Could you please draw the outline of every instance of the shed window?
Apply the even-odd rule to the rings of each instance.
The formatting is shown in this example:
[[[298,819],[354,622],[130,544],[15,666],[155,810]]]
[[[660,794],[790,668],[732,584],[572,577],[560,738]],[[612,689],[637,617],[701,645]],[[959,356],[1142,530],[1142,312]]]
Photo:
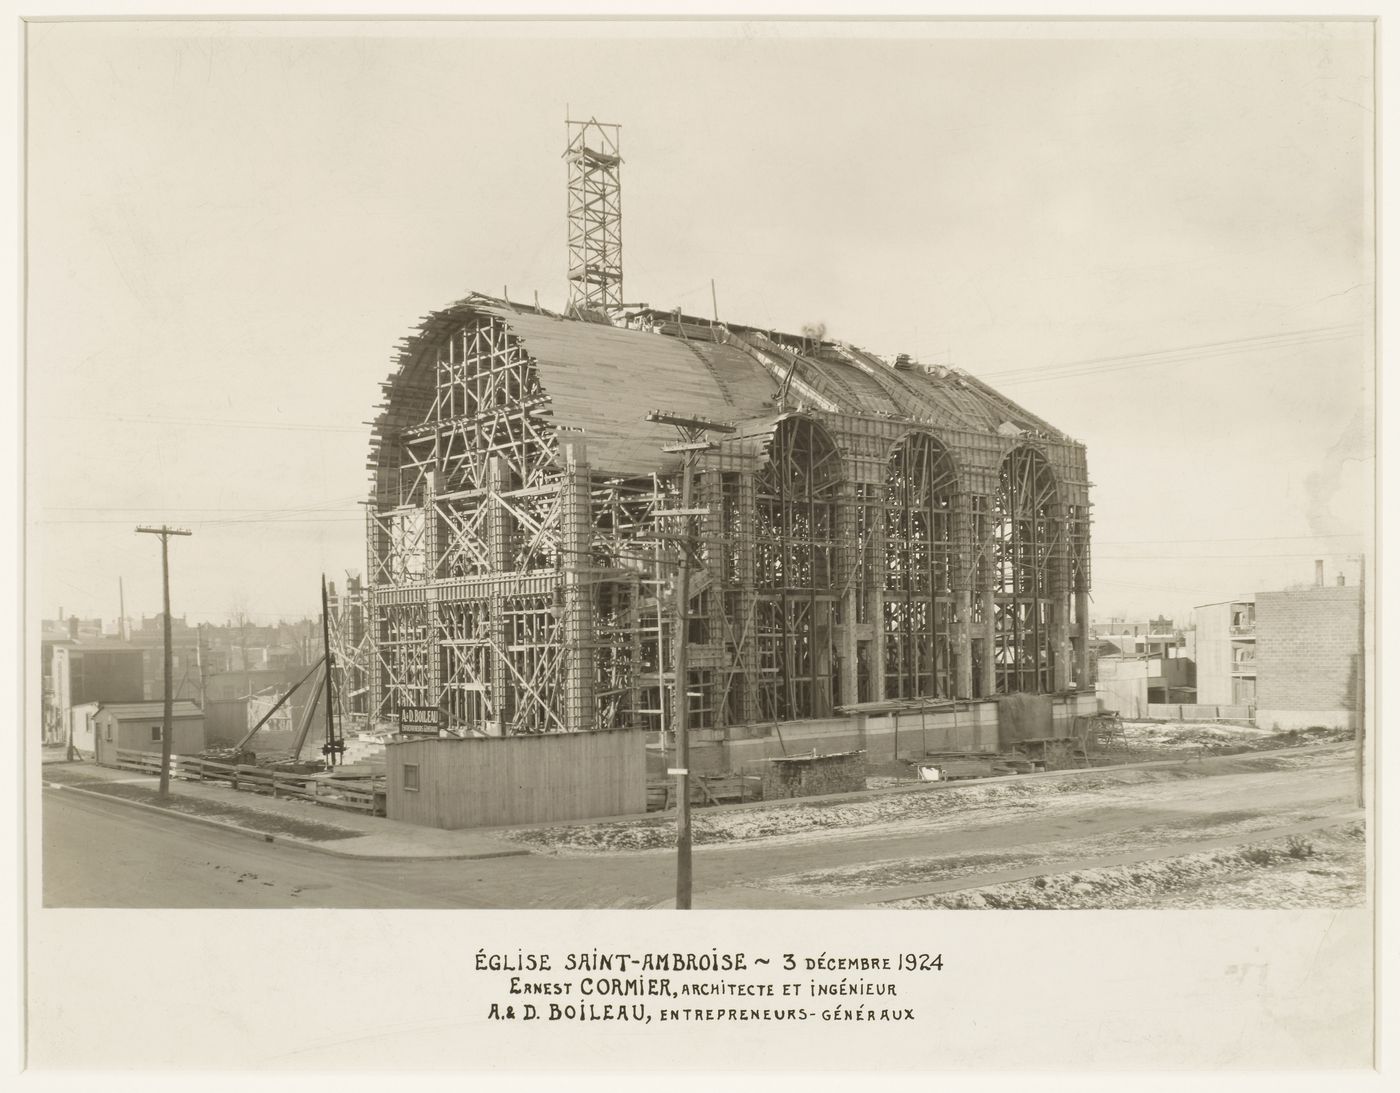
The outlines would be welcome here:
[[[416,764],[405,764],[403,768],[403,789],[410,791],[419,791],[419,766]]]
[[[105,739],[107,742],[111,742],[113,738],[113,732],[110,720],[105,727]]]
[[[151,727],[151,740],[154,742],[159,742],[162,738],[162,727],[158,725]]]

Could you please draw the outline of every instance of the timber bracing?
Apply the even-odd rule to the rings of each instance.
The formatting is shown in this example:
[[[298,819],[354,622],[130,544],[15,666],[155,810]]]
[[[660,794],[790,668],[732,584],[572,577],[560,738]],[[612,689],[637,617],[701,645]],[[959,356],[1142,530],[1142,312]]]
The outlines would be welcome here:
[[[919,385],[892,369],[870,380],[833,357],[818,365],[792,348],[783,359],[814,392],[832,375],[823,400],[753,417],[697,455],[689,508],[680,506],[680,463],[655,444],[653,471],[617,473],[619,444],[638,445],[630,436],[571,426],[579,398],[556,399],[513,322],[556,346],[594,324],[531,312],[477,298],[431,319],[403,365],[415,378],[395,384],[374,440],[375,489],[367,511],[368,573],[363,648],[352,659],[362,684],[341,686],[376,720],[392,722],[405,707],[435,707],[453,731],[505,734],[669,727],[682,688],[695,729],[829,717],[845,705],[889,699],[968,698],[1085,686],[1090,558],[1088,485],[1082,448],[1057,435],[947,422],[931,414],[858,413],[824,408],[858,390],[919,392]],[[674,580],[687,518],[699,539],[689,575],[687,679],[673,672]],[[599,344],[639,338],[645,353],[677,339],[605,327]],[[1004,410],[968,385],[957,394],[995,422]],[[599,400],[626,394],[599,388]]]
[[[565,156],[568,164],[568,260],[569,310],[571,314],[591,313],[607,316],[619,313],[623,303],[622,291],[620,151],[620,126],[589,121],[566,121],[568,140]]]
[[[329,636],[335,674],[333,692],[335,697],[337,718],[346,723],[353,719],[363,720],[368,711],[370,663],[374,654],[368,628],[368,602],[364,587],[357,575],[348,578],[344,592],[338,592],[333,581],[328,588]]]

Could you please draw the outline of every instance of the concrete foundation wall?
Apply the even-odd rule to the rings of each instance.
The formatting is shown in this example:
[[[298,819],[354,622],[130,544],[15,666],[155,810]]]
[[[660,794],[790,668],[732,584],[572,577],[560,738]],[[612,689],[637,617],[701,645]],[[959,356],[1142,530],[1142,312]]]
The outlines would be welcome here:
[[[713,753],[716,771],[741,770],[747,765],[764,759],[811,753],[814,749],[819,753],[854,751],[866,746],[858,718],[836,718],[787,723],[773,728],[770,735],[747,739],[733,739],[715,743],[718,749]],[[692,761],[692,770],[697,769]]]
[[[1014,742],[1000,739],[999,712],[997,701],[973,701],[952,709],[875,714],[787,723],[780,726],[744,726],[723,730],[698,730],[692,734],[690,769],[695,774],[718,774],[743,771],[760,773],[755,765],[768,759],[812,753],[823,754],[864,750],[866,763],[875,767],[901,759],[917,759],[927,752],[993,753],[1008,750]],[[1071,696],[1050,696],[1052,733],[1068,739],[1072,734],[1074,717],[1096,714],[1099,705],[1095,691],[1089,690]],[[664,776],[664,767],[672,762],[673,752],[654,750],[648,756],[650,778]]]
[[[926,752],[997,752],[997,708],[994,702],[980,702],[956,711],[941,711],[924,714],[905,712],[868,718],[866,725],[866,746],[868,762],[878,765],[896,760],[921,758]]]

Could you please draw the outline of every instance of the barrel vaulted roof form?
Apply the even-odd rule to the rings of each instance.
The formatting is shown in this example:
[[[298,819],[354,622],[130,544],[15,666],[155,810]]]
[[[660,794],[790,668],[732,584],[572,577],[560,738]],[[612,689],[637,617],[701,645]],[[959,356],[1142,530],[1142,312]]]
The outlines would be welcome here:
[[[710,323],[678,316],[676,322],[653,322],[647,329],[576,319],[482,295],[474,295],[425,317],[413,334],[402,342],[390,378],[383,384],[385,400],[374,424],[370,467],[378,466],[400,431],[422,424],[433,406],[439,352],[461,327],[482,318],[501,319],[531,358],[554,426],[584,438],[589,463],[595,470],[622,476],[649,474],[672,462],[659,451],[676,440],[673,428],[645,421],[648,410],[663,409],[757,428],[785,411],[804,408],[835,413],[906,420],[911,424],[990,433],[1025,432],[1069,442],[1069,437],[961,370],[890,364],[868,352],[838,342],[808,342],[756,328]]]

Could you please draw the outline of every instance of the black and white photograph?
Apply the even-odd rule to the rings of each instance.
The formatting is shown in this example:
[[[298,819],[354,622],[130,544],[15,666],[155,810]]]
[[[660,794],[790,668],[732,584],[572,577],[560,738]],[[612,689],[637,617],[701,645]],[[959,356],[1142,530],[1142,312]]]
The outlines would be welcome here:
[[[1055,959],[1080,963],[1210,932],[1209,959],[1238,939],[1297,936],[1272,955],[1221,956],[1190,1038],[1096,1049],[1086,1065],[1370,1067],[1377,847],[1377,41],[1371,19],[1079,20],[31,19],[22,34],[23,754],[31,974],[55,985],[89,947],[114,961],[225,922],[253,962],[267,930],[348,930],[359,953],[370,921],[459,934],[462,965],[511,985],[474,988],[462,1021],[525,1038],[532,1019],[599,1022],[639,1040],[724,1034],[688,994],[756,992],[788,962],[802,988],[746,1024],[732,1065],[761,1058],[764,1021],[832,1036],[822,978],[862,969],[860,1007],[892,1043],[933,1026],[932,984],[965,984],[948,936],[968,948],[1033,951],[1065,924]],[[230,1055],[59,1036],[74,998],[34,985],[28,1014],[34,1066],[230,1065]],[[1006,1066],[1059,1065],[1083,1029],[1062,1016],[1048,1055],[1017,1047]],[[245,1061],[327,1064],[327,1038]],[[1286,1018],[1309,997],[1329,1012],[1304,1035]],[[1232,979],[1231,1020],[1209,1023],[1221,977]]]

